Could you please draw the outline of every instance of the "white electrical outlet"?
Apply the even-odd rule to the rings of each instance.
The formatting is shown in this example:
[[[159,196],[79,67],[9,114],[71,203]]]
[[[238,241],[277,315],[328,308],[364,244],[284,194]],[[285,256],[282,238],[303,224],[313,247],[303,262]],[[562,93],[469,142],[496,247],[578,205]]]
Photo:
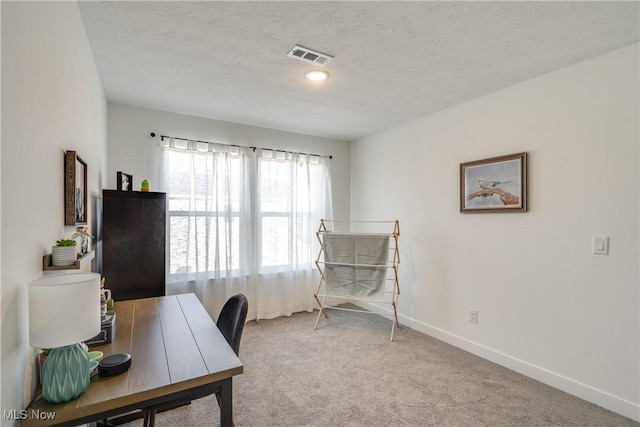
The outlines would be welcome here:
[[[469,322],[476,324],[478,323],[478,311],[474,309],[469,309]]]

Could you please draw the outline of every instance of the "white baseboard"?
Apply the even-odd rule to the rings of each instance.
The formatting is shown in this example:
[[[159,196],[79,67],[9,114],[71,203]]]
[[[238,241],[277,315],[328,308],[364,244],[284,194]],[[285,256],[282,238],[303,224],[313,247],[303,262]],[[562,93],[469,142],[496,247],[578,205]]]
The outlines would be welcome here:
[[[640,423],[640,405],[618,397],[519,359],[435,327],[398,313],[400,327],[408,327],[459,348],[490,361],[589,402],[636,421]],[[393,313],[390,307],[365,302],[359,301],[353,303],[370,311]]]

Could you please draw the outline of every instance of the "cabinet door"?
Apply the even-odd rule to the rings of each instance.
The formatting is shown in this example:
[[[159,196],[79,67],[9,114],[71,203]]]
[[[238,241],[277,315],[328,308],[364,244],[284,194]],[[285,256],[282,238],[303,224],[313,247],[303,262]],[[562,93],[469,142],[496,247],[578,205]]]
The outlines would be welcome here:
[[[165,249],[166,227],[166,195],[162,193],[147,193],[104,190],[103,198],[103,274],[106,279],[105,287],[112,291],[112,296],[116,301],[165,295]]]

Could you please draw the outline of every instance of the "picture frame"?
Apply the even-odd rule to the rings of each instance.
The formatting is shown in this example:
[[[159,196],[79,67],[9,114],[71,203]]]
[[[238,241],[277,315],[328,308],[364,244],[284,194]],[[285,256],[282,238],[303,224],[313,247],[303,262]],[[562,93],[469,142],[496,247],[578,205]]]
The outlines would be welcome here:
[[[84,225],[88,224],[87,174],[87,164],[77,155],[76,151],[66,150],[64,157],[64,190],[65,212],[65,225]]]
[[[121,171],[117,171],[117,190],[120,191],[133,191],[133,177],[131,174],[127,174]]]
[[[527,152],[523,152],[508,155],[467,162],[460,164],[460,213],[511,212],[527,212],[528,208],[527,185]]]

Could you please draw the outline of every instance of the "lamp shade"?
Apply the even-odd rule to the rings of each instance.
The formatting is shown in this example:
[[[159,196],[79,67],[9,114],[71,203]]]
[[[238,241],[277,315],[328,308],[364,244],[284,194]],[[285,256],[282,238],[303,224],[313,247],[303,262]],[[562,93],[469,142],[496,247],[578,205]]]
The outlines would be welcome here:
[[[101,331],[100,312],[100,275],[96,273],[73,273],[51,276],[44,276],[29,283],[29,344],[35,348],[52,348],[66,346],[87,340],[97,335]]]

